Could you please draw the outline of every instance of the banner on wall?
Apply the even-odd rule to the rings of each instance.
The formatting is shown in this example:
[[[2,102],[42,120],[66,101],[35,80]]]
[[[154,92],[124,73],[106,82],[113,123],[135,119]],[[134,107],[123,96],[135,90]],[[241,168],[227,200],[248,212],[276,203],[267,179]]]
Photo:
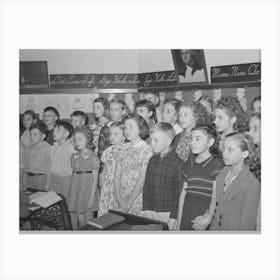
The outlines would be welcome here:
[[[211,67],[211,83],[213,84],[224,83],[228,83],[253,82],[257,82],[261,81],[261,63],[248,63],[246,64],[239,64],[231,65],[219,66]]]
[[[121,89],[133,89],[153,87],[159,87],[172,86],[177,84],[177,77],[175,71],[164,71],[160,72],[156,72],[136,74],[64,74],[50,75],[50,87],[53,89],[87,88],[112,89],[120,88]]]

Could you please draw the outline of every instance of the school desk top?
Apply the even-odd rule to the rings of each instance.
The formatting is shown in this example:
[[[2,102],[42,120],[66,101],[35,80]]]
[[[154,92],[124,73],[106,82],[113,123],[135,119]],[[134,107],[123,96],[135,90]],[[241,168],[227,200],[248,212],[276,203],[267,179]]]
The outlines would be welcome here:
[[[155,229],[159,224],[162,228],[162,230],[168,230],[168,225],[165,223],[161,221],[146,218],[114,210],[109,210],[110,213],[114,213],[123,216],[126,220],[120,223],[121,224],[114,225],[104,230],[115,231],[121,231],[142,230],[148,230],[146,229],[137,229],[138,226],[147,226],[147,228],[151,227],[151,230],[157,230],[159,229]],[[88,224],[78,229],[84,231],[91,231],[102,230],[94,226]]]

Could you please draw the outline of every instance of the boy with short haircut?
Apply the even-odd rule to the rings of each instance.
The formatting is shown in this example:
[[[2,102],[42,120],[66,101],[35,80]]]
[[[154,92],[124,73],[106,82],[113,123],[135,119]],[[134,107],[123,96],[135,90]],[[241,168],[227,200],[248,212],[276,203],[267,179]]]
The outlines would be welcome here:
[[[48,129],[45,141],[51,145],[53,145],[54,141],[53,136],[54,127],[56,123],[59,119],[59,114],[57,110],[53,107],[46,107],[43,112],[43,120]]]
[[[88,116],[82,111],[74,111],[71,115],[71,122],[74,129],[78,127],[84,126],[88,124]]]
[[[23,186],[39,190],[48,190],[48,179],[50,167],[50,150],[51,146],[43,140],[46,138],[47,130],[46,126],[43,122],[39,121],[31,125],[30,130],[31,145],[24,148],[23,155],[23,160],[22,164],[23,170]]]
[[[63,194],[67,202],[68,201],[71,181],[73,171],[71,165],[71,156],[76,152],[73,145],[69,140],[72,136],[74,131],[72,125],[65,121],[58,121],[54,128],[54,143],[51,147],[50,151],[51,157],[51,166],[50,170],[49,183],[50,189],[57,193]]]
[[[149,218],[163,221],[167,223],[170,230],[174,230],[176,224],[178,203],[181,190],[184,182],[183,171],[183,162],[172,149],[171,144],[175,136],[175,132],[171,124],[160,122],[151,132],[151,145],[155,153],[149,161],[146,174],[145,182],[143,188],[143,215]]]
[[[182,132],[183,130],[178,123],[178,117],[180,105],[183,103],[181,101],[175,98],[171,98],[173,99],[168,99],[164,102],[163,107],[162,117],[162,121],[168,123],[172,125],[175,131],[176,135]]]

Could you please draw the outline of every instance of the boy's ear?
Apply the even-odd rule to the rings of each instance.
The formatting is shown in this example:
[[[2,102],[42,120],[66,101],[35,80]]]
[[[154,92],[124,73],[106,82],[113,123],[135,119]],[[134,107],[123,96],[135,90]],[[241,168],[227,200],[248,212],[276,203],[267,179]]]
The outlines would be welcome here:
[[[45,133],[41,133],[41,137],[43,141],[46,137],[46,134]]]
[[[153,112],[151,111],[149,112],[148,113],[149,119],[153,114]]]
[[[243,159],[246,159],[249,155],[249,151],[243,151],[242,154]]]
[[[69,131],[67,130],[65,131],[66,135],[66,138],[70,137],[69,136]]]
[[[208,143],[209,147],[213,146],[213,145],[215,141],[213,138],[210,138],[208,141]]]

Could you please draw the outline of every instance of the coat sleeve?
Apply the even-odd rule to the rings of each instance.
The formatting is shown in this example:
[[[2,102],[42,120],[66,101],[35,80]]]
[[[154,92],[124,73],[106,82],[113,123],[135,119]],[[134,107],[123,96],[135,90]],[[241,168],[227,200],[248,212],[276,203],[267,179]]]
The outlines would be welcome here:
[[[242,213],[241,221],[240,226],[240,230],[256,230],[256,224],[258,205],[260,193],[260,183],[254,177],[254,180],[248,180],[245,193],[244,192],[244,197]]]

